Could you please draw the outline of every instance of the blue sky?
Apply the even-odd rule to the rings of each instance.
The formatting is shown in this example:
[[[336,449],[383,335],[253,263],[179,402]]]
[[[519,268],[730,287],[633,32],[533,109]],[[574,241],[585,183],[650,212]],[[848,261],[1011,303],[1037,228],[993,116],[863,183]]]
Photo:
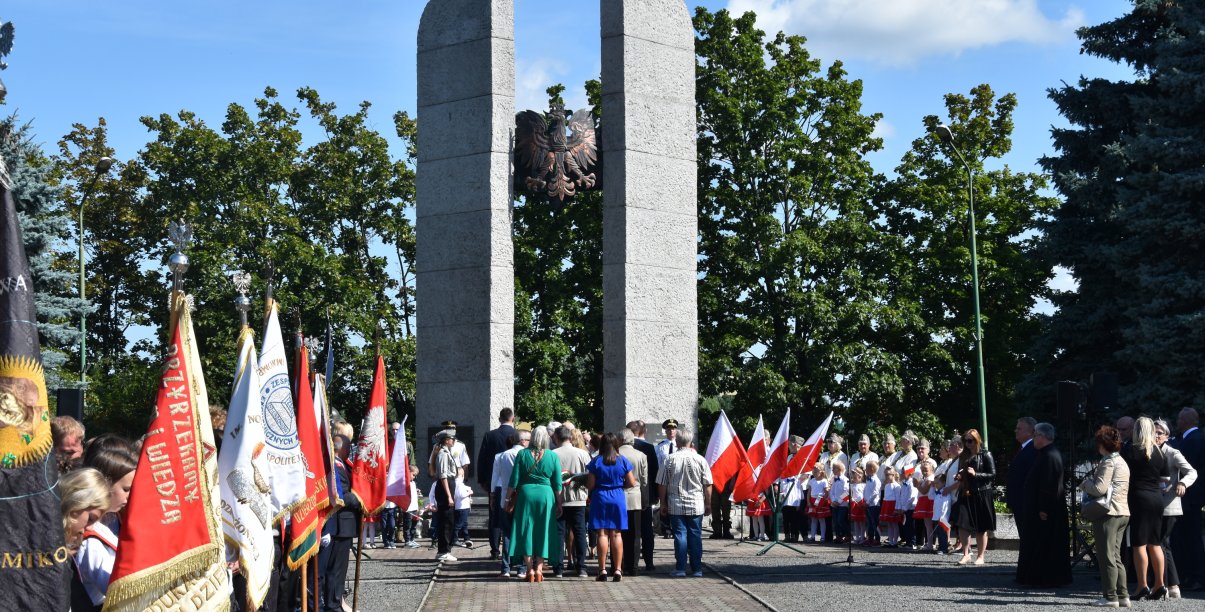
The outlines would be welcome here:
[[[248,104],[270,84],[288,101],[299,86],[310,86],[348,113],[362,100],[373,102],[373,127],[389,135],[395,110],[415,111],[415,44],[423,0],[407,0],[343,3],[274,0],[174,2],[130,0],[103,3],[78,0],[6,0],[0,7],[0,21],[14,21],[17,35],[7,70],[0,74],[9,88],[7,110],[30,120],[49,153],[74,122],[92,125],[103,115],[119,159],[133,158],[149,136],[137,118],[188,109],[217,128],[229,102]],[[1127,0],[707,0],[687,5],[757,11],[763,29],[807,36],[811,51],[827,63],[841,58],[851,76],[864,80],[864,111],[885,114],[877,133],[884,138],[884,150],[871,158],[880,171],[889,172],[921,131],[921,116],[943,112],[942,96],[988,82],[998,94],[1014,92],[1019,97],[1013,152],[1002,162],[1017,170],[1037,170],[1036,159],[1050,152],[1049,127],[1065,124],[1044,92],[1062,81],[1073,83],[1081,75],[1129,79],[1128,69],[1080,54],[1074,28],[1113,19],[1130,9]],[[517,108],[542,108],[546,86],[560,81],[570,87],[566,99],[572,108],[585,103],[581,83],[599,74],[598,7],[593,0],[516,0]]]

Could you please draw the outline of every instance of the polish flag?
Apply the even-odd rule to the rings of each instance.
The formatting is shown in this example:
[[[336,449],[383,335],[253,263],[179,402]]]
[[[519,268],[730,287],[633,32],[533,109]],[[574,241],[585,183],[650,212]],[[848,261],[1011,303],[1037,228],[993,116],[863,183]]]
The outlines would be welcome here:
[[[830,411],[830,414],[807,440],[803,446],[783,469],[780,478],[789,478],[794,477],[804,471],[809,471],[818,458],[834,414]]]
[[[778,479],[788,460],[788,448],[787,444],[789,436],[790,409],[788,408],[781,424],[776,433],[761,471],[757,478],[754,490],[758,492],[766,490]]]
[[[393,502],[404,512],[410,506],[411,488],[411,477],[407,443],[405,435],[405,427],[408,415],[403,417],[397,438],[394,442],[386,480],[386,495],[388,500]]]
[[[714,428],[707,447],[705,457],[711,469],[714,485],[722,489],[732,478],[748,471],[749,467],[749,459],[745,449],[736,434],[725,412],[721,411],[720,417]]]
[[[753,470],[754,478],[760,471],[761,467],[765,464],[767,456],[765,442],[763,418],[760,414],[757,424],[747,451],[749,462]]]

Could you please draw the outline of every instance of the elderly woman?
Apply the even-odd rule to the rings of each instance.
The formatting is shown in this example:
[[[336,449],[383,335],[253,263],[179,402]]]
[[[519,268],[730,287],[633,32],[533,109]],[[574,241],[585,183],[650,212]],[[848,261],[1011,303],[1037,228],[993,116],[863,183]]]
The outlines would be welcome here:
[[[1112,426],[1104,425],[1095,434],[1097,451],[1103,458],[1078,487],[1089,497],[1099,498],[1109,495],[1106,515],[1102,518],[1091,522],[1102,585],[1103,597],[1092,604],[1098,607],[1131,607],[1127,587],[1126,571],[1122,563],[1120,552],[1122,538],[1129,521],[1128,491],[1131,473],[1127,464],[1118,454],[1123,444],[1118,430]]]
[[[983,449],[980,434],[976,429],[970,429],[963,435],[963,449],[959,459],[959,469],[954,477],[958,482],[957,498],[952,507],[951,522],[958,527],[962,556],[957,563],[966,564],[971,561],[969,541],[971,534],[975,534],[977,554],[974,565],[984,565],[989,531],[995,531],[996,520],[993,502],[993,482],[995,474],[994,460],[989,452]]]
[[[1165,575],[1169,598],[1180,599],[1180,580],[1176,567],[1170,543],[1172,529],[1178,517],[1183,515],[1181,500],[1188,487],[1192,486],[1198,476],[1196,471],[1179,450],[1166,443],[1169,437],[1170,429],[1167,422],[1158,418],[1154,423],[1155,443],[1164,454],[1171,472],[1162,493],[1164,504],[1162,524],[1162,548],[1165,561]]]
[[[1149,417],[1140,417],[1135,421],[1132,444],[1123,450],[1122,457],[1130,467],[1130,484],[1128,494],[1128,503],[1131,515],[1129,533],[1133,557],[1133,564],[1138,588],[1131,596],[1132,600],[1165,599],[1168,593],[1164,580],[1163,536],[1162,532],[1164,503],[1161,486],[1163,476],[1167,469],[1167,457],[1156,445],[1154,423]],[[1148,585],[1148,566],[1152,574],[1154,589]]]
[[[527,570],[523,577],[529,582],[544,582],[543,568],[545,558],[555,564],[559,561],[562,545],[556,520],[562,512],[562,486],[560,461],[555,453],[549,450],[549,436],[546,429],[537,427],[532,433],[531,444],[517,455],[509,486],[512,490],[513,507],[511,553],[516,562],[520,557]],[[512,507],[512,501],[508,499],[508,509]]]

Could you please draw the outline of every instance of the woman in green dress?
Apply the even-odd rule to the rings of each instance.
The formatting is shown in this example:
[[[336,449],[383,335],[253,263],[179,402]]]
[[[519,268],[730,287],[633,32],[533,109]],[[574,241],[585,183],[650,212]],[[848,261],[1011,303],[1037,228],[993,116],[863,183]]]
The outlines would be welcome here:
[[[533,432],[530,447],[522,450],[517,455],[509,486],[514,496],[517,491],[513,508],[511,543],[510,553],[514,559],[522,558],[527,570],[524,578],[529,582],[543,582],[543,563],[546,558],[553,564],[558,563],[562,548],[557,522],[562,510],[561,492],[562,488],[560,462],[556,454],[549,451],[549,437],[545,428],[537,427]]]

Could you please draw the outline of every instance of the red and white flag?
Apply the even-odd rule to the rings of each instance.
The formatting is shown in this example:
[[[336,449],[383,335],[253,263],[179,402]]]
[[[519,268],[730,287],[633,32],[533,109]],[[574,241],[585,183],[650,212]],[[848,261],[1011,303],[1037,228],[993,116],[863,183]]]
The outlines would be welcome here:
[[[781,472],[781,478],[791,478],[812,467],[818,458],[834,414],[830,411],[830,414],[813,433]]]
[[[762,416],[760,415],[750,442],[747,451],[749,462],[753,470],[753,475],[755,478],[760,471],[761,466],[765,463],[767,456],[765,441],[765,430]]]
[[[386,492],[387,499],[395,504],[404,511],[409,507],[411,494],[411,477],[408,454],[408,447],[405,435],[405,426],[408,416],[404,416],[396,439],[394,443],[387,477]]]
[[[389,459],[385,453],[387,444],[386,403],[386,382],[383,358],[378,355],[368,409],[363,420],[359,442],[356,447],[354,461],[351,472],[351,484],[352,492],[360,501],[366,515],[375,516],[384,506],[386,499],[386,481]]]
[[[788,408],[781,424],[777,431],[767,455],[766,460],[757,478],[754,489],[757,492],[765,491],[779,478],[788,461],[788,448],[787,444],[789,436],[790,408]]]
[[[707,447],[705,457],[711,469],[714,483],[716,487],[721,489],[732,479],[749,470],[749,459],[745,449],[740,441],[725,412],[721,411],[720,416],[714,428]]]

